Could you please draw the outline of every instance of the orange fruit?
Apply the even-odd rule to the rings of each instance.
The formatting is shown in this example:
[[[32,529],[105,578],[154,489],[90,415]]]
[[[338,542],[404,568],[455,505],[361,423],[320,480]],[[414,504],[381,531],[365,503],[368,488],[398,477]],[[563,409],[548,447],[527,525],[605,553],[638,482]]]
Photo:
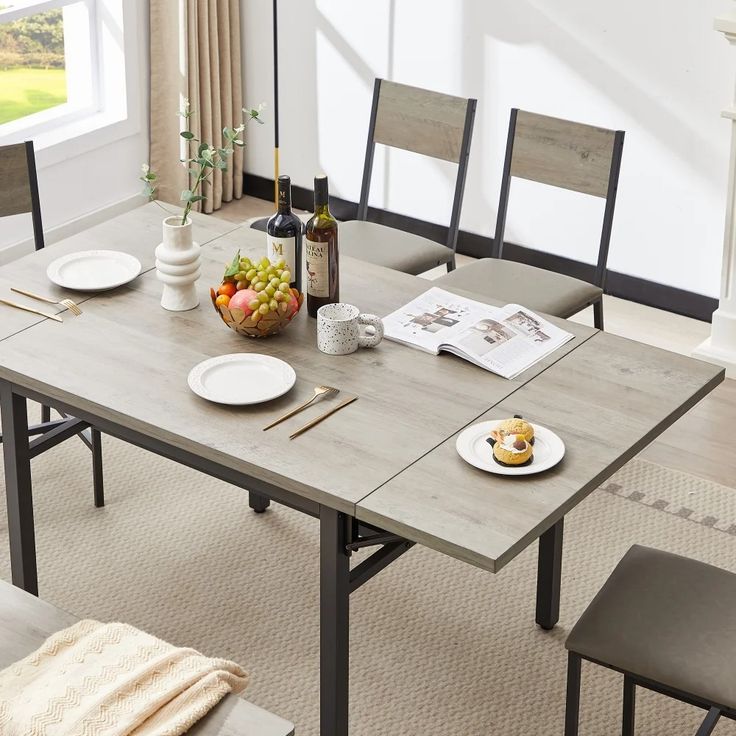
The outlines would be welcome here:
[[[229,282],[223,282],[220,286],[218,290],[218,295],[223,296],[232,297],[236,292],[237,288],[235,283]]]
[[[216,299],[215,303],[218,308],[222,306],[227,307],[229,304],[231,297],[226,294],[220,294]]]

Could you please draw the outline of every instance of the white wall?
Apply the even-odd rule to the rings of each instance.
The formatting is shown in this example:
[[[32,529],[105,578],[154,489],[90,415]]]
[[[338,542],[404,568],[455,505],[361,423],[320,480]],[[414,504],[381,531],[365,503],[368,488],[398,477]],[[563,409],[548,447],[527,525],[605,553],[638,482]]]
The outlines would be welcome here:
[[[46,148],[37,148],[36,154],[43,223],[48,243],[120,211],[142,203],[137,196],[142,187],[138,179],[141,163],[148,160],[148,3],[144,0],[123,0],[133,4],[135,27],[125,40],[125,55],[135,54],[135,75],[132,80],[134,99],[131,112],[132,118],[109,128],[97,130]],[[19,256],[23,251],[31,249],[32,228],[30,215],[20,215],[0,220],[0,263]],[[116,130],[125,131],[117,135]]]
[[[627,131],[609,265],[614,270],[707,295],[718,296],[728,155],[728,124],[718,116],[731,100],[736,54],[712,28],[713,18],[729,6],[729,0],[701,0],[687,3],[668,0],[495,0],[280,0],[281,168],[297,184],[311,187],[312,176],[321,169],[330,175],[332,193],[357,201],[374,76],[479,99],[461,227],[485,235],[493,232],[509,108],[513,106]],[[596,257],[601,201],[520,181],[513,187],[506,239],[590,262]],[[404,152],[376,155],[371,204],[444,224],[449,220],[454,168]],[[243,0],[245,102],[272,101],[271,10],[266,0]],[[250,173],[273,177],[271,125],[251,127],[245,167]]]

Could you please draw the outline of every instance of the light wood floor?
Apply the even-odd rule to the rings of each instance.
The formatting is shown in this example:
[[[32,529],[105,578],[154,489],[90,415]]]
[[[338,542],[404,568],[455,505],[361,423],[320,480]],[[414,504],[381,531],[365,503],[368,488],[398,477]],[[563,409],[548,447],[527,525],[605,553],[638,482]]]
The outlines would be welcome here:
[[[734,426],[736,418],[736,380],[727,380],[668,430],[642,453],[643,458],[680,471],[687,472],[736,489],[736,433]],[[606,328],[609,332],[671,351],[688,355],[710,334],[710,324],[616,298],[606,296],[604,305]],[[230,221],[241,223],[253,218],[270,215],[274,210],[271,202],[246,196],[241,200],[229,203],[215,214]],[[592,308],[574,317],[575,321],[592,325]],[[442,273],[444,269],[436,269],[423,275],[430,278]],[[458,266],[470,261],[470,257],[458,256]]]

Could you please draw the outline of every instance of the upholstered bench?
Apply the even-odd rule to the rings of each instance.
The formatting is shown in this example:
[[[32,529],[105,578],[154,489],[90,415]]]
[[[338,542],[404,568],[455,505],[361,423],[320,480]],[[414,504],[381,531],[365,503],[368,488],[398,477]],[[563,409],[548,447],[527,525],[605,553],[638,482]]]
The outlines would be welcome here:
[[[577,736],[581,677],[581,659],[586,659],[624,674],[622,736],[634,736],[635,692],[637,684],[709,711],[696,736],[710,735],[721,715],[736,720],[736,574],[695,560],[641,546],[634,546],[627,553],[569,634],[566,644],[569,653],[565,736]]]
[[[5,582],[0,580],[0,670],[34,651],[53,633],[75,623],[77,618]],[[294,725],[234,695],[228,695],[204,718],[187,732],[195,736],[293,736]]]

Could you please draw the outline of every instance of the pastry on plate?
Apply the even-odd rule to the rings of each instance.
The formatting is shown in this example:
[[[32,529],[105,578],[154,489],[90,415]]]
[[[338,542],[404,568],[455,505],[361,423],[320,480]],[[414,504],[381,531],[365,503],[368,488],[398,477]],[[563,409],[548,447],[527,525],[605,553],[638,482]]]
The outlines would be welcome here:
[[[517,467],[527,465],[531,463],[533,458],[533,447],[523,434],[512,433],[508,434],[503,432],[495,431],[492,434],[495,440],[492,451],[494,460],[502,466],[508,466]]]
[[[534,430],[532,425],[520,416],[516,415],[515,417],[504,420],[497,425],[496,431],[505,434],[522,434],[528,443],[534,444]]]

